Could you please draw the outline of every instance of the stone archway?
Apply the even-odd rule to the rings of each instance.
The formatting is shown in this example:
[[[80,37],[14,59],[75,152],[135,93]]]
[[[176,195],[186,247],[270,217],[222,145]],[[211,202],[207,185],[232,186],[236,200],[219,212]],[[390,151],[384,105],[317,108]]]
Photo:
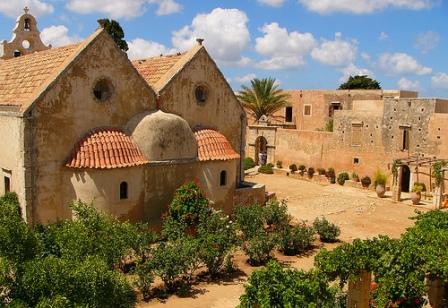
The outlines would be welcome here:
[[[267,139],[263,136],[258,136],[255,142],[255,161],[256,165],[259,165],[260,163],[260,155],[258,154],[262,153],[266,155],[265,162],[267,162]]]
[[[410,192],[410,184],[411,174],[409,166],[405,165],[403,165],[402,168],[402,173],[400,187],[401,185],[401,192]]]

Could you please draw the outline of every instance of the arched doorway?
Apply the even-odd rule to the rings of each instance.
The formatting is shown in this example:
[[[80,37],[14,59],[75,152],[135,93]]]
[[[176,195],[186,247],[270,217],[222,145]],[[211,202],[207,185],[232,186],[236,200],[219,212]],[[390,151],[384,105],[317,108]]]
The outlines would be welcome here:
[[[410,181],[411,173],[409,168],[407,165],[403,165],[402,167],[402,171],[401,184],[400,182],[402,192],[409,192],[410,190]]]
[[[258,136],[255,143],[255,161],[256,165],[259,165],[260,163],[260,153],[266,155],[265,158],[265,162],[267,162],[267,141],[265,137],[261,136]]]

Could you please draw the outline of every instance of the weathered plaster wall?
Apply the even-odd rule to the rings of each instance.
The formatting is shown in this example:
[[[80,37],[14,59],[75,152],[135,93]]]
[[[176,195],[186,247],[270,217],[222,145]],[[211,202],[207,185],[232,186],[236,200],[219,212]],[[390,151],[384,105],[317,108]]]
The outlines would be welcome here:
[[[68,205],[76,196],[71,180],[71,176],[64,165],[75,145],[87,132],[98,127],[122,127],[136,114],[149,110],[155,109],[155,94],[135,70],[124,54],[119,50],[111,39],[103,31],[80,55],[60,77],[54,85],[35,106],[32,111],[33,121],[32,131],[33,141],[34,188],[33,213],[37,222],[48,222],[71,217]],[[113,82],[114,93],[110,100],[103,102],[97,101],[92,92],[95,81],[105,76]]]

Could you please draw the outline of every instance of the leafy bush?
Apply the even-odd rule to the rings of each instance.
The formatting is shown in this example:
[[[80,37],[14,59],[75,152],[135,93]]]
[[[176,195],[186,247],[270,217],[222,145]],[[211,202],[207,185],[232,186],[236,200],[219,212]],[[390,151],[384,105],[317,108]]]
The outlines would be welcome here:
[[[353,172],[351,176],[353,181],[358,182],[359,182],[359,177],[357,173]]]
[[[335,242],[340,234],[340,228],[334,224],[330,222],[324,217],[321,218],[323,219],[316,218],[316,219],[313,224],[313,226],[316,231],[319,235],[322,242]]]
[[[289,168],[291,171],[291,172],[295,173],[294,172],[298,171],[297,165],[295,164],[291,164],[289,167]]]
[[[274,164],[270,163],[268,163],[265,165],[271,168],[275,167],[274,166]]]
[[[326,123],[325,127],[325,131],[329,132],[333,132],[334,125],[334,121],[333,119],[329,119]]]
[[[326,170],[323,168],[317,168],[317,171],[319,175],[325,175],[326,174]]]
[[[280,169],[282,168],[282,161],[279,161],[279,159],[276,163],[276,167]]]
[[[291,222],[291,217],[288,213],[287,204],[283,200],[281,203],[276,200],[274,201],[269,201],[263,209],[263,214],[264,220],[268,226],[272,229],[281,229],[286,226],[289,226],[290,220]]]
[[[265,221],[264,212],[264,208],[259,205],[251,205],[249,206],[237,206],[234,210],[233,216],[239,230],[241,230],[245,240],[250,239],[254,236],[261,230],[263,229]]]
[[[336,290],[330,287],[325,277],[314,271],[306,272],[288,268],[284,270],[277,262],[271,261],[267,266],[254,272],[250,277],[245,287],[245,292],[240,298],[240,308],[258,307],[262,308],[279,307],[335,307],[335,296]]]
[[[226,258],[239,243],[236,233],[236,227],[229,217],[224,215],[219,210],[209,215],[202,215],[198,227],[199,257],[206,266],[211,276],[216,276],[222,268],[226,260]]]
[[[203,194],[200,188],[194,183],[190,182],[181,186],[181,187],[176,190],[174,197],[170,205],[169,210],[169,214],[175,219],[179,221],[184,220],[187,224],[192,225],[196,224],[202,211],[208,210],[208,201]]]
[[[330,183],[334,184],[336,179],[336,174],[334,168],[329,168],[326,173],[326,176],[330,182]]]
[[[371,184],[371,180],[370,177],[366,176],[362,178],[361,181],[362,185],[364,188],[368,188]]]
[[[381,185],[379,186],[385,186],[387,182],[388,178],[388,176],[386,174],[379,170],[377,170],[377,172],[375,174],[375,186]]]
[[[344,185],[346,180],[349,180],[349,174],[346,172],[341,172],[338,176],[337,181],[339,185]]]
[[[299,170],[301,175],[303,175],[306,169],[306,166],[304,165],[299,165],[298,170]]]
[[[313,167],[309,167],[307,171],[308,177],[311,178],[312,178],[315,172],[314,168]]]
[[[264,265],[271,257],[272,252],[276,245],[277,239],[276,234],[272,233],[268,233],[263,231],[259,231],[250,239],[243,244],[242,248],[249,258],[249,263],[254,266]]]
[[[252,168],[256,165],[254,160],[250,157],[245,157],[247,158],[244,158],[243,162],[244,170],[247,170]]]
[[[279,245],[284,254],[290,256],[302,253],[311,248],[314,240],[314,236],[315,232],[313,227],[309,227],[304,224],[294,227],[287,226],[280,232],[279,237]]]
[[[427,191],[426,190],[426,185],[423,183],[419,182],[415,182],[413,186],[412,191],[413,192],[419,193]]]
[[[259,167],[258,170],[259,173],[267,174],[271,174],[275,173],[273,171],[273,167],[270,165],[263,165]]]

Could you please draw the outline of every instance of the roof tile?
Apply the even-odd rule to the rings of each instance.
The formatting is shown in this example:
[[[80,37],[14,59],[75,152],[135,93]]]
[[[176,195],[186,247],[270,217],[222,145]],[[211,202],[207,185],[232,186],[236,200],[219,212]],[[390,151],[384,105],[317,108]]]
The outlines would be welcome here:
[[[200,161],[221,160],[227,160],[236,159],[240,157],[240,156],[232,147],[230,143],[224,135],[219,132],[215,130],[209,129],[203,129],[195,131],[195,135],[198,145],[198,156]]]

